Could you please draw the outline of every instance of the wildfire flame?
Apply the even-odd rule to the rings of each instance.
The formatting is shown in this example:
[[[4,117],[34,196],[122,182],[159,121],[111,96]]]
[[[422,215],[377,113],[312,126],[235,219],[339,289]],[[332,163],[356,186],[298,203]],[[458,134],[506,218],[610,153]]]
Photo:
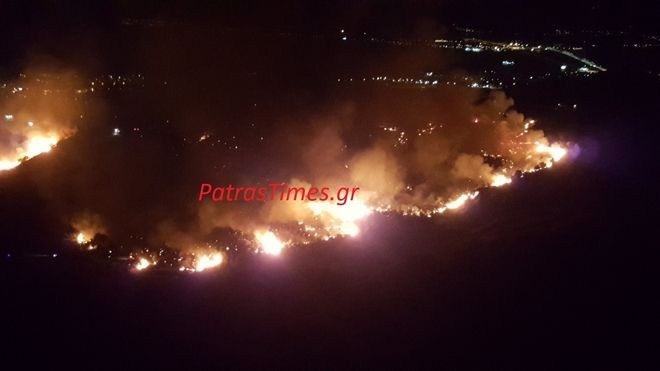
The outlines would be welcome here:
[[[555,143],[550,146],[537,142],[535,149],[536,153],[543,154],[547,154],[551,156],[553,162],[557,162],[564,158],[567,153],[567,150],[557,143]]]
[[[84,247],[88,250],[94,250],[98,247],[97,246],[91,244],[92,238],[91,238],[87,236],[94,235],[94,233],[90,234],[85,233],[83,232],[79,232],[73,236],[73,241],[75,242],[82,247]]]
[[[260,251],[270,255],[279,255],[285,246],[283,242],[278,239],[273,232],[269,231],[259,231],[255,233],[255,237],[259,243],[261,247]]]
[[[78,244],[81,245],[85,244],[85,243],[89,242],[89,241],[82,232],[80,232],[76,235],[75,239]]]
[[[547,168],[564,159],[568,153],[565,144],[548,142],[541,130],[532,130],[535,122],[509,111],[511,103],[495,100],[498,115],[481,114],[473,119],[476,130],[486,131],[464,139],[453,139],[449,125],[428,123],[412,137],[408,128],[384,127],[383,134],[392,136],[394,150],[382,148],[387,141],[380,141],[363,151],[344,150],[349,146],[337,145],[341,150],[335,157],[342,170],[320,174],[302,173],[311,181],[330,180],[329,184],[359,185],[362,199],[349,199],[342,205],[332,202],[311,201],[304,204],[287,203],[276,213],[255,222],[234,221],[242,218],[219,218],[224,225],[253,237],[249,243],[259,252],[275,256],[280,255],[285,247],[343,236],[356,237],[361,233],[361,223],[374,212],[397,212],[406,215],[431,216],[462,208],[479,195],[479,190],[489,187],[501,187],[511,183],[513,175],[519,171],[525,173]],[[0,149],[0,171],[13,169],[25,161],[51,151],[60,141],[75,133],[75,127],[67,127],[65,119],[41,120],[32,113],[23,117],[9,109],[4,120],[12,125],[11,138],[12,147]],[[182,271],[200,272],[219,267],[228,256],[212,248],[199,253],[198,248],[187,240],[175,245],[187,251],[173,260],[145,251],[134,263],[134,270],[141,271],[157,264],[172,264]],[[100,218],[86,215],[71,225],[76,232],[71,238],[72,242],[91,250],[97,247],[90,244],[97,234],[106,233]],[[469,144],[485,142],[479,153],[474,145],[468,147],[468,152],[462,152],[464,141]],[[209,133],[201,133],[197,142],[215,142]],[[339,136],[327,142],[344,144]],[[445,168],[448,174],[434,175]],[[121,129],[115,128],[112,132],[116,137]],[[443,145],[444,139],[452,145]]]
[[[134,266],[137,271],[141,271],[148,268],[154,264],[147,259],[143,257],[144,258],[140,258],[138,261]]]
[[[31,158],[43,153],[49,152],[58,142],[59,138],[52,136],[36,136],[29,139],[26,143],[24,151],[25,156],[23,157]]]
[[[332,203],[315,203],[313,202],[308,204],[314,215],[320,218],[326,218],[329,226],[325,228],[329,232],[336,232],[340,235],[345,235],[353,237],[357,236],[360,230],[356,222],[371,214],[372,210],[363,202],[359,200],[353,200],[343,205],[339,205]]]
[[[493,178],[490,184],[490,186],[495,187],[499,187],[508,184],[512,182],[512,179],[502,174],[498,174],[493,177]]]
[[[200,272],[212,268],[219,266],[223,262],[224,258],[222,254],[218,252],[219,253],[215,253],[201,256],[196,259],[194,265],[194,272]]]
[[[0,160],[0,171],[3,171],[12,169],[19,165],[20,165],[21,162],[16,160]]]
[[[56,146],[60,139],[58,136],[52,135],[34,135],[36,136],[29,137],[20,147],[16,148],[12,157],[0,159],[0,171],[10,170],[18,166],[24,161],[28,160],[41,154],[46,153]]]
[[[478,196],[479,192],[474,192],[470,193],[465,193],[450,201],[445,204],[445,207],[450,210],[454,210],[460,208],[465,205],[465,203],[469,200],[476,198]]]

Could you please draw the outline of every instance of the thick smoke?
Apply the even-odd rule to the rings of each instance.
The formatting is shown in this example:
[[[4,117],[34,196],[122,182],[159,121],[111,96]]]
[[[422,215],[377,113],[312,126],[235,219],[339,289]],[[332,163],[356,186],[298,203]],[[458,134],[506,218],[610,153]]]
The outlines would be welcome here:
[[[440,94],[437,100],[425,100],[417,104],[420,114],[410,113],[408,108],[387,104],[388,96],[381,101],[354,103],[348,113],[343,105],[335,112],[330,109],[326,117],[311,116],[305,125],[312,128],[298,147],[291,147],[285,140],[275,153],[294,152],[300,160],[294,163],[281,163],[280,168],[288,169],[290,176],[286,182],[291,187],[329,186],[333,189],[343,186],[360,186],[359,200],[371,208],[409,213],[434,213],[459,195],[487,186],[497,186],[507,183],[516,171],[532,171],[537,166],[545,166],[551,159],[548,153],[537,152],[536,146],[548,144],[542,131],[530,129],[534,124],[512,108],[515,103],[502,92],[480,93],[469,90],[459,90],[448,96]],[[334,212],[320,213],[306,202],[276,202],[233,208],[221,203],[201,202],[198,218],[205,231],[223,227],[237,229],[248,234],[277,225],[293,225],[300,224],[327,231],[322,236],[332,235],[335,227],[343,222]],[[373,119],[376,109],[379,115],[400,118],[383,123]],[[287,130],[295,131],[295,125]]]
[[[455,88],[438,88],[423,90],[365,86],[346,93],[337,87],[323,88],[314,97],[301,99],[301,94],[280,94],[280,85],[259,81],[255,84],[265,96],[255,97],[240,90],[221,89],[225,76],[207,81],[221,67],[183,76],[166,71],[140,81],[139,89],[116,92],[69,72],[27,71],[25,77],[5,85],[0,109],[13,117],[0,125],[0,158],[21,162],[30,137],[57,137],[55,149],[0,174],[2,217],[9,221],[0,232],[11,237],[16,228],[46,229],[51,240],[69,240],[83,233],[85,244],[123,246],[112,251],[161,251],[164,247],[191,253],[243,243],[255,248],[255,234],[273,230],[281,240],[292,243],[306,243],[342,235],[356,235],[359,219],[375,211],[431,215],[453,208],[457,199],[482,187],[504,185],[519,171],[532,171],[552,164],[552,150],[542,131],[533,129],[533,123],[514,109],[514,101],[503,93]],[[334,203],[292,201],[252,202],[198,202],[197,196],[201,182],[219,186],[258,187],[283,181],[290,187],[360,187],[356,200],[340,207]],[[16,246],[32,244],[30,235],[6,238]],[[156,58],[168,61],[166,68],[181,71],[175,58]],[[235,71],[237,62],[233,60],[226,70]]]

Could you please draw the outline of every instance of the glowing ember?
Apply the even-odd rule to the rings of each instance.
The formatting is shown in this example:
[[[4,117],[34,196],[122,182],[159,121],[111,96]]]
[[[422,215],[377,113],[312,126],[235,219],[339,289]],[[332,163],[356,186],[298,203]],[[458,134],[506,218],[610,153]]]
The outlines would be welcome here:
[[[267,254],[272,255],[279,255],[284,247],[284,243],[277,238],[274,233],[270,231],[264,232],[256,232],[255,236],[257,240],[261,246],[261,251]]]
[[[199,272],[203,271],[207,269],[216,267],[220,265],[223,261],[223,255],[220,253],[216,253],[212,254],[199,256],[195,261],[194,267],[194,271]]]

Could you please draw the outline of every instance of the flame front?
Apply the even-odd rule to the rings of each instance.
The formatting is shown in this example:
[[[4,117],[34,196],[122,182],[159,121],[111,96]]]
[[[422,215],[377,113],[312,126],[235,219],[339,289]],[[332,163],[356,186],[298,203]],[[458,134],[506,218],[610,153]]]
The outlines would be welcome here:
[[[552,157],[552,161],[557,162],[564,158],[567,153],[567,150],[557,143],[555,143],[550,146],[540,143],[536,143],[535,151],[540,154],[547,154]]]
[[[31,158],[43,153],[49,152],[60,140],[55,136],[36,136],[28,139],[25,145],[24,153],[26,158]]]
[[[356,222],[370,215],[372,211],[365,203],[359,200],[354,200],[342,205],[338,205],[334,203],[313,202],[307,203],[315,216],[323,221],[323,225],[325,225],[325,230],[332,235],[342,235],[354,237],[358,235],[360,230]]]
[[[475,192],[471,193],[465,193],[450,201],[445,204],[445,207],[450,210],[454,210],[460,208],[465,205],[465,203],[469,200],[476,198],[478,196],[479,192]]]
[[[533,172],[549,168],[568,156],[566,144],[549,142],[542,131],[533,129],[535,122],[514,111],[513,102],[501,93],[495,93],[478,105],[466,104],[467,111],[433,122],[419,122],[418,118],[400,119],[402,126],[366,127],[351,135],[369,135],[354,141],[346,141],[340,128],[353,126],[324,124],[320,133],[312,133],[302,151],[307,162],[282,167],[282,173],[297,177],[289,179],[288,185],[309,187],[312,183],[319,185],[359,187],[358,199],[344,199],[335,195],[327,201],[275,201],[252,207],[246,212],[239,207],[208,212],[200,206],[199,223],[186,230],[170,229],[167,221],[158,225],[168,225],[163,231],[148,231],[144,234],[163,245],[157,248],[178,250],[179,255],[168,259],[145,248],[132,267],[138,272],[158,264],[170,265],[183,271],[200,272],[219,267],[232,256],[226,251],[218,252],[218,240],[207,239],[215,230],[226,228],[238,233],[242,246],[266,255],[279,256],[285,248],[341,237],[359,237],[367,219],[375,212],[429,217],[462,208],[477,197],[484,188],[505,186],[512,183],[517,174]],[[76,131],[72,118],[82,118],[75,103],[61,118],[46,114],[21,99],[1,110],[5,111],[0,151],[0,171],[13,169],[25,161],[48,152]],[[106,232],[105,221],[116,230],[121,230],[121,221],[108,219],[102,221],[99,215],[81,215],[70,223],[75,233],[69,237],[74,244],[89,249],[96,249],[91,241],[106,241],[96,236]],[[202,131],[194,145],[209,146],[222,142],[217,135]],[[275,146],[275,151],[296,152],[295,148]],[[114,128],[111,136],[121,138],[119,128]],[[150,244],[140,235],[139,244]],[[391,108],[378,105],[378,110]]]
[[[55,135],[43,135],[37,134],[26,139],[19,147],[15,148],[12,155],[8,155],[4,158],[0,159],[0,171],[9,170],[14,168],[21,164],[21,163],[39,155],[51,151],[61,139]]]
[[[2,159],[4,160],[0,160],[0,171],[3,171],[12,169],[21,164],[21,162],[17,160],[10,160]]]
[[[218,252],[219,253],[215,253],[207,255],[203,255],[199,257],[195,260],[194,269],[195,272],[200,272],[221,265],[224,259],[222,254]]]
[[[512,179],[502,174],[496,174],[491,181],[490,186],[495,187],[499,187],[508,184],[512,182]]]
[[[255,239],[259,242],[261,251],[267,254],[276,256],[280,254],[285,246],[283,242],[278,239],[273,232],[269,231],[259,231],[255,233]]]

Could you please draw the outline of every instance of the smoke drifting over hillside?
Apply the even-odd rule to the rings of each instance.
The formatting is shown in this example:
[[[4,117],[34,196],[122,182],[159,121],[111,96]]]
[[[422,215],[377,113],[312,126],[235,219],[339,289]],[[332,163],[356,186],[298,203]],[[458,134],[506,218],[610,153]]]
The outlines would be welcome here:
[[[222,113],[198,111],[193,95],[182,100],[154,89],[127,102],[129,112],[134,112],[141,101],[146,108],[138,118],[113,110],[108,85],[122,87],[145,80],[119,76],[108,82],[79,78],[70,73],[44,74],[31,72],[19,81],[7,85],[1,107],[7,116],[0,129],[0,157],[5,171],[0,174],[7,195],[22,188],[35,191],[30,202],[40,203],[39,220],[53,221],[54,234],[84,249],[110,251],[119,244],[140,270],[162,263],[184,270],[204,270],[222,263],[230,252],[241,249],[278,255],[283,248],[338,237],[359,237],[361,223],[375,212],[391,212],[428,217],[457,209],[476,197],[480,188],[506,186],[518,172],[523,173],[550,167],[567,154],[564,144],[552,144],[535,124],[513,108],[513,100],[498,90],[487,93],[473,89],[439,88],[432,91],[383,90],[341,99],[319,99],[302,108],[286,98],[273,98],[279,103],[254,110],[271,122],[247,123],[233,128],[222,124]],[[264,186],[276,182],[292,187],[360,187],[355,199],[343,205],[319,201],[217,202],[197,200],[200,183],[245,187]],[[179,119],[154,121],[151,117],[176,104]],[[19,202],[15,208],[29,208]]]

